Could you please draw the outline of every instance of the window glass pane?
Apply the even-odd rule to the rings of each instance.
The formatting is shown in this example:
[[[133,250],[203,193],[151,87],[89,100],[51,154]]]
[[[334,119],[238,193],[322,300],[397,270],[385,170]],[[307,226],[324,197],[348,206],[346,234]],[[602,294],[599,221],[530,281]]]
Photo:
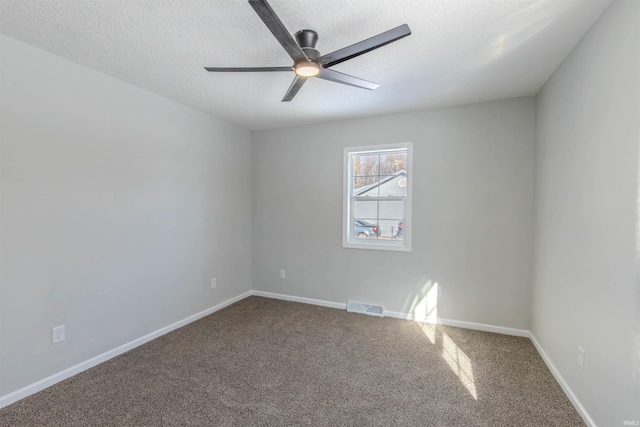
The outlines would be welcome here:
[[[353,237],[360,239],[377,239],[379,232],[375,219],[363,220],[365,219],[354,219],[353,226]]]
[[[374,180],[373,177],[353,177],[353,186],[352,195],[360,197],[378,197],[377,176]]]
[[[393,240],[402,239],[402,231],[404,220],[389,220],[379,219],[379,240]]]
[[[379,208],[379,212],[378,216],[380,219],[401,221],[404,217],[404,205],[402,200],[392,201],[388,201],[380,200],[378,208]]]
[[[402,196],[407,196],[407,178],[405,172],[399,172],[395,175],[383,177],[382,176],[379,185],[374,185],[377,190],[377,197]],[[367,194],[374,193],[373,189],[366,192]]]
[[[369,184],[376,182],[380,173],[379,165],[380,156],[377,154],[353,154],[352,158],[353,176],[366,177]]]
[[[365,201],[357,200],[354,201],[353,216],[354,219],[360,219],[373,220],[374,223],[377,222],[378,214],[378,201]]]
[[[380,161],[380,175],[391,175],[395,174],[400,171],[407,171],[407,154],[405,150],[400,152],[393,152],[381,154]]]

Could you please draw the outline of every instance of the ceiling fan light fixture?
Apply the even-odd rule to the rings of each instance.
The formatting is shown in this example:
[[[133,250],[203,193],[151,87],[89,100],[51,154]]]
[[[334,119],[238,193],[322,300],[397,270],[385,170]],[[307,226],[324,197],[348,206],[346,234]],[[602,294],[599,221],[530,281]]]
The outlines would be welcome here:
[[[301,62],[295,65],[295,72],[298,76],[303,77],[311,77],[316,76],[320,73],[321,69],[320,65],[314,62]]]

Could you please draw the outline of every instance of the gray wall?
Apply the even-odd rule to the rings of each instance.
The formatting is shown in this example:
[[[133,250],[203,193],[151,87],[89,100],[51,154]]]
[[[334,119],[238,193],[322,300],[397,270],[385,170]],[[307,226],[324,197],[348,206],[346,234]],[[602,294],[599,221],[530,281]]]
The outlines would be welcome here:
[[[640,420],[640,347],[640,312],[635,262],[636,211],[638,182],[638,147],[640,137],[640,1],[617,1],[609,8],[543,88],[537,98],[536,121],[535,261],[533,288],[533,332],[552,361],[597,424],[601,426],[623,425],[624,420]],[[579,344],[585,351],[585,369],[580,371],[575,360]]]
[[[4,395],[251,289],[250,133],[68,61],[2,36],[1,155],[0,397]],[[51,346],[51,327],[66,323],[67,340],[62,344]],[[210,289],[210,277],[218,278],[218,289]]]
[[[532,233],[534,98],[519,98],[443,109],[275,130],[254,132],[252,154],[253,192],[253,287],[257,290],[344,303],[349,299],[384,305],[387,310],[410,313],[435,282],[442,287],[437,312],[441,318],[529,330]],[[344,147],[403,142],[414,142],[413,252],[405,253],[342,248],[342,171]],[[285,281],[279,278],[280,268],[288,272]]]

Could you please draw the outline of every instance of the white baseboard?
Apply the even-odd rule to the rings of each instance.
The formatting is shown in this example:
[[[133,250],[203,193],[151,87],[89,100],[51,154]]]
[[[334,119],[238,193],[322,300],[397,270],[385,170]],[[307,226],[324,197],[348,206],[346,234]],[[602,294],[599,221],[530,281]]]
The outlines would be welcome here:
[[[596,424],[565,380],[546,353],[532,332],[529,332],[529,337],[548,368],[580,416],[588,427],[597,427]]]
[[[0,397],[0,408],[1,408],[42,390],[121,354],[179,328],[217,311],[251,295],[252,291],[248,291],[186,318],[141,337],[80,363],[8,394],[4,396]]]
[[[530,334],[528,330],[518,329],[492,325],[463,321],[437,318],[437,322],[430,322],[448,326],[457,327],[467,329],[498,333],[507,335],[523,337],[529,337]],[[427,323],[431,323],[426,320],[416,319],[414,314],[384,310],[384,316]]]
[[[251,295],[264,297],[274,299],[296,302],[304,303],[314,305],[346,310],[347,304],[315,299],[294,296],[254,290],[251,293]]]

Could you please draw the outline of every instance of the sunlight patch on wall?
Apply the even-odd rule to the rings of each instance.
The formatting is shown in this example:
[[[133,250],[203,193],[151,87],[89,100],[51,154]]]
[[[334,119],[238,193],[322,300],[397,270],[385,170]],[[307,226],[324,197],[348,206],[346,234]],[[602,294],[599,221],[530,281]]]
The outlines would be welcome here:
[[[444,331],[442,334],[442,345],[443,351],[442,356],[451,369],[458,377],[461,383],[468,391],[475,400],[478,400],[476,387],[473,372],[471,360],[466,355]]]
[[[421,294],[417,296],[414,301],[412,313],[411,313],[416,321],[437,323],[438,315],[437,309],[438,303],[439,287],[438,283],[432,283],[430,279],[423,287]]]

